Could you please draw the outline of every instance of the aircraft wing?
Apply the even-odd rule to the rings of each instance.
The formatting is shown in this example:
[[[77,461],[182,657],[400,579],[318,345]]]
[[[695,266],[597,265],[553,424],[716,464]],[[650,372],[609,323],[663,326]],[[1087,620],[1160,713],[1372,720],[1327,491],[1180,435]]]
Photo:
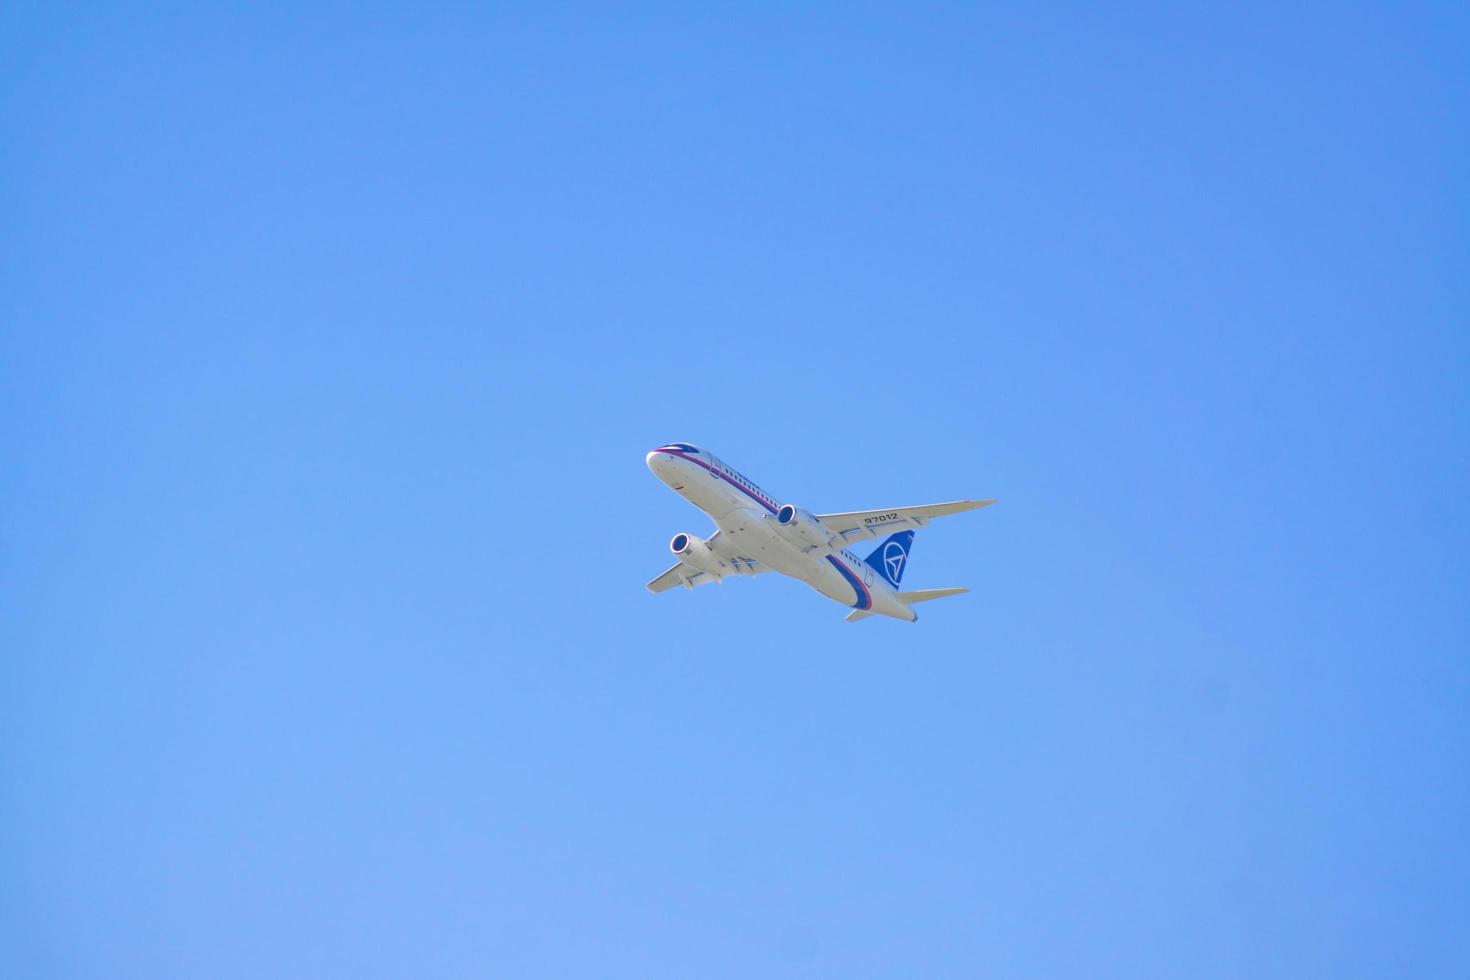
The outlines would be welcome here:
[[[712,549],[731,565],[730,571],[723,576],[709,574],[684,563],[679,562],[648,583],[646,587],[650,592],[659,593],[680,585],[691,589],[698,586],[736,575],[753,575],[771,570],[758,562],[743,556],[728,554],[719,541],[721,533],[717,532],[707,540]]]
[[[817,520],[827,529],[848,541],[884,536],[900,530],[921,528],[935,518],[980,508],[995,503],[994,499],[977,501],[961,501],[879,510],[816,515]]]

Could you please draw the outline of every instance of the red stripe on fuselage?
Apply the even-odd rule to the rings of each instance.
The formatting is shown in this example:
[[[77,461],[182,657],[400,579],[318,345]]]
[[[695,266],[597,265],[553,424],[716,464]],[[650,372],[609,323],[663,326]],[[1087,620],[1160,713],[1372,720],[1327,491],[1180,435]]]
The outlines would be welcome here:
[[[660,449],[653,451],[674,456],[699,465],[723,481],[755,500],[772,513],[776,512],[777,508],[754,493],[704,462],[681,452],[667,449]]]

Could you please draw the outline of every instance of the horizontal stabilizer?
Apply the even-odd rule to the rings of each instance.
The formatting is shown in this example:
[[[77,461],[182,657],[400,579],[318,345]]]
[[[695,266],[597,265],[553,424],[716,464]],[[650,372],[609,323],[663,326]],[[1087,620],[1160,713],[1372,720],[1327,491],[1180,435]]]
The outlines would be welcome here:
[[[846,622],[857,622],[874,614],[866,610],[855,610],[846,616]]]
[[[935,589],[897,592],[896,597],[906,604],[910,605],[969,592],[968,588],[946,588],[942,589]]]

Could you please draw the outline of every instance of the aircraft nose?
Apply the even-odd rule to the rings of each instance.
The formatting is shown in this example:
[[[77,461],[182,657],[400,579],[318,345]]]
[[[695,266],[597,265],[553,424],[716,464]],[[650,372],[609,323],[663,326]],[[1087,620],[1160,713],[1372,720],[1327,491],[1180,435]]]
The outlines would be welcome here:
[[[656,475],[662,476],[671,469],[672,459],[667,453],[656,450],[648,453],[645,459],[647,467]]]

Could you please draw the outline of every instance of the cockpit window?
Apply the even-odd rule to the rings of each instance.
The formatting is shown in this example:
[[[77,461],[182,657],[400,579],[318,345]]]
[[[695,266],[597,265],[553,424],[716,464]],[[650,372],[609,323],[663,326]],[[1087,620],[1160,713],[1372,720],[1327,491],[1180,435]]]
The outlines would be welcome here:
[[[698,450],[693,446],[686,443],[672,443],[662,448],[671,449],[693,454],[697,454]]]

